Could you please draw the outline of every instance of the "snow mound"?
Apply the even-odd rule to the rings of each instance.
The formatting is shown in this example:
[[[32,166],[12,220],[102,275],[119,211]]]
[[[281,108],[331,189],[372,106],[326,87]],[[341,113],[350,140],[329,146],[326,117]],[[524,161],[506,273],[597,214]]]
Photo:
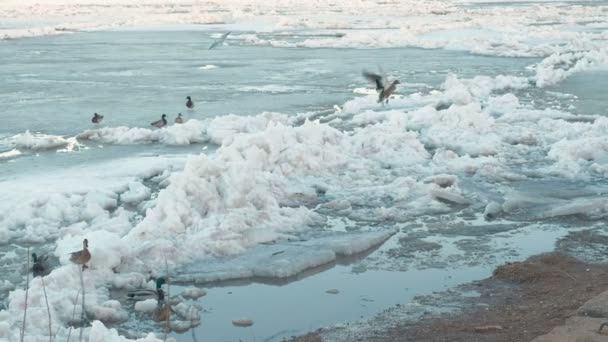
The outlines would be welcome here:
[[[7,139],[7,142],[19,149],[26,150],[31,150],[35,151],[56,149],[71,146],[78,146],[77,142],[70,138],[65,138],[61,136],[36,133],[31,133],[29,130],[24,133],[16,135]]]
[[[568,51],[554,54],[546,58],[536,66],[536,85],[539,87],[544,87],[556,84],[575,73],[588,70],[599,67],[608,65],[608,48],[603,47],[601,48],[584,51],[578,51],[572,52]]]
[[[95,141],[114,144],[143,144],[157,142],[163,143],[169,145],[186,145],[208,141],[205,135],[206,129],[204,122],[191,119],[182,124],[167,126],[159,129],[119,127],[107,127],[91,130],[87,130],[77,135],[77,139]]]

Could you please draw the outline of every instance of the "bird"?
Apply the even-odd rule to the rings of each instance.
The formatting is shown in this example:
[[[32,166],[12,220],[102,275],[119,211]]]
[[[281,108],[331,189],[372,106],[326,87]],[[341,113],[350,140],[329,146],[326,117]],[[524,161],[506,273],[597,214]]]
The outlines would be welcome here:
[[[396,89],[396,85],[401,83],[397,80],[390,82],[380,75],[364,71],[363,72],[363,76],[371,82],[375,82],[376,86],[376,90],[379,94],[378,103],[384,103],[384,102],[388,103],[389,97],[393,94]]]
[[[226,39],[231,32],[230,31],[221,35],[221,37],[213,42],[209,47],[208,50],[210,50],[221,44],[223,44]]]
[[[164,293],[162,289],[162,285],[166,283],[165,277],[160,277],[156,279],[156,289],[138,289],[127,293],[127,297],[134,300],[139,301],[149,299],[155,299],[160,302],[164,300]]]
[[[194,103],[189,95],[188,97],[187,95],[186,100],[187,98],[186,106],[187,108],[192,109],[194,108]]]
[[[82,250],[71,253],[70,260],[72,262],[76,264],[82,265],[83,270],[89,267],[85,264],[90,261],[91,257],[91,255],[88,249],[88,240],[84,238],[83,243],[83,248]]]
[[[96,124],[101,123],[104,117],[103,115],[99,115],[98,113],[94,113],[94,115],[92,119],[91,118],[91,122]]]
[[[166,116],[167,115],[163,113],[161,119],[156,121],[152,122],[151,125],[157,127],[157,128],[161,128],[165,126],[167,123]]]
[[[32,253],[32,259],[33,263],[32,270],[35,276],[43,275],[47,272],[48,268],[47,259],[48,261],[48,257],[49,256],[45,255],[38,257],[36,253]]]
[[[181,113],[178,113],[178,115],[175,120],[175,123],[182,124],[183,122],[183,118]]]

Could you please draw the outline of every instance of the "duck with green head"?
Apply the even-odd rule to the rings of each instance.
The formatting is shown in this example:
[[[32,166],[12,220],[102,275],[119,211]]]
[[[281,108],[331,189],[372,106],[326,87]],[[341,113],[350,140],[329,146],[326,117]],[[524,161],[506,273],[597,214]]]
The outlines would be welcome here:
[[[134,300],[139,301],[149,299],[155,299],[160,302],[164,300],[164,292],[161,288],[163,284],[166,284],[166,281],[164,277],[160,277],[156,279],[156,289],[138,289],[127,293],[127,297]]]

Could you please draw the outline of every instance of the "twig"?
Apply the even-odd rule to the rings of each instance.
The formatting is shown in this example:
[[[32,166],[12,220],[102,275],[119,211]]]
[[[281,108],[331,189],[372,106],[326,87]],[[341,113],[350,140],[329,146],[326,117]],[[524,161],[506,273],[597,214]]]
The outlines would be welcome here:
[[[80,293],[80,289],[79,289],[75,297],[73,311],[71,321],[72,322],[74,321],[75,313],[77,305],[78,299]],[[68,331],[67,342],[71,341],[70,340],[71,333],[72,329],[72,326],[70,326]]]
[[[80,272],[81,287],[82,295],[82,303],[80,331],[79,338],[79,342],[82,342],[84,326],[85,322],[84,323],[85,315],[85,291],[83,277],[83,268],[79,266]]]
[[[49,332],[49,342],[53,342],[52,325],[50,308],[47,295],[46,288],[43,275],[42,277],[40,277],[43,289],[44,296],[46,304],[48,316]]]
[[[28,305],[29,283],[30,261],[30,250],[28,246],[27,249],[27,263],[26,284],[26,288],[25,299],[24,312],[22,326],[20,337],[20,341],[23,342],[24,340],[25,329],[26,325],[26,321]]]
[[[168,341],[167,340],[169,330],[170,326],[171,311],[171,307],[170,286],[170,280],[168,266],[167,261],[165,256],[166,279],[167,289],[167,305],[169,306],[168,315],[167,319],[165,323],[164,342]]]
[[[196,337],[195,335],[195,331],[193,322],[192,313],[194,311],[194,307],[191,307],[190,310],[190,325],[191,323],[190,330],[191,328],[193,342],[198,342]]]
[[[562,271],[563,273],[575,281],[576,281],[578,280],[567,272],[566,271]]]

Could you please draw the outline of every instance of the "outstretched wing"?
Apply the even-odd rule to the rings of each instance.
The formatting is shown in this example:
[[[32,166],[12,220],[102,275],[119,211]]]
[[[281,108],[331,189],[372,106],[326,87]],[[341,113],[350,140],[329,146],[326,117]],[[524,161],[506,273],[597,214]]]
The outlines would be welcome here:
[[[371,82],[375,82],[376,86],[376,90],[379,91],[383,90],[384,88],[382,79],[384,79],[380,75],[364,71],[362,72],[363,76]]]
[[[224,33],[220,38],[221,41],[223,42],[228,36],[229,35],[231,34],[231,31]]]
[[[209,48],[209,50],[210,50],[221,44],[223,44],[226,39],[231,33],[231,31],[230,31],[221,35],[221,37],[217,40],[212,43]]]

